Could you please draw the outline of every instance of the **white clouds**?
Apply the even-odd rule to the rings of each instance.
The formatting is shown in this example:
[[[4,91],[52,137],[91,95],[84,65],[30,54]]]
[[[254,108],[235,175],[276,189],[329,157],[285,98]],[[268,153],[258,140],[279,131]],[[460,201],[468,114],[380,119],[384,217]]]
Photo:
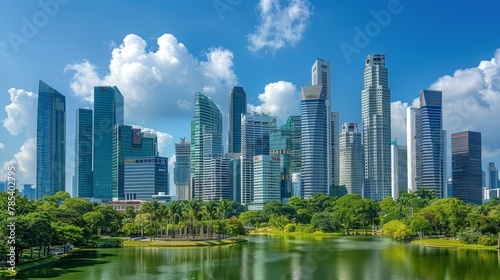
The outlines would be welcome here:
[[[260,93],[258,97],[262,104],[257,106],[250,104],[248,106],[248,111],[265,112],[271,113],[272,115],[277,116],[280,123],[284,122],[288,116],[298,114],[300,114],[300,95],[294,84],[286,81],[280,81],[268,84],[264,87],[264,93]]]
[[[281,0],[260,0],[258,7],[260,15],[260,23],[256,28],[255,32],[247,36],[249,43],[248,49],[253,52],[257,52],[263,49],[270,50],[274,52],[288,45],[293,46],[300,41],[312,14],[312,8],[308,0],[286,0],[287,4],[282,5]]]
[[[430,86],[430,89],[439,90],[443,91],[443,125],[447,133],[448,138],[454,133],[466,130],[470,130],[482,132],[483,159],[487,160],[496,157],[500,155],[500,112],[500,70],[500,49],[498,49],[491,60],[480,62],[478,67],[457,70],[453,75],[447,75],[440,78]],[[392,137],[396,137],[401,133],[400,128],[405,117],[403,107],[408,105],[398,101],[391,104],[393,126]],[[418,92],[414,95],[418,96]]]
[[[148,128],[138,125],[131,124],[130,126],[134,128],[140,128],[142,132],[147,132],[152,133],[157,135],[158,145],[158,149],[160,156],[166,156],[167,154],[167,149],[168,145],[171,145],[173,141],[173,137],[169,134],[164,132],[158,131],[154,129]]]
[[[0,142],[0,150],[1,150],[5,148],[5,144],[4,144]]]
[[[135,34],[128,34],[121,45],[113,49],[108,73],[101,77],[95,65],[88,61],[67,65],[66,70],[75,72],[72,79],[71,86],[74,93],[84,101],[92,102],[93,87],[99,85],[116,85],[124,95],[126,117],[134,121],[143,121],[147,119],[172,116],[186,115],[191,111],[194,98],[194,92],[199,91],[206,93],[217,103],[225,104],[227,100],[227,94],[232,86],[238,83],[233,68],[233,55],[231,51],[221,48],[212,48],[205,53],[206,59],[200,61],[188,51],[188,49],[171,34],[165,34],[157,39],[158,49],[154,51],[146,51],[148,46],[145,40]]]
[[[20,89],[12,88],[8,90],[10,97],[11,103],[5,107],[8,116],[3,121],[3,126],[8,130],[10,134],[16,136],[26,131],[28,137],[34,137],[36,133],[36,123],[37,101],[37,94]]]
[[[22,183],[31,184],[35,184],[36,182],[36,138],[29,138],[25,140],[18,153],[15,154],[13,159],[4,163],[3,170],[7,170],[8,166],[16,166],[16,178]]]

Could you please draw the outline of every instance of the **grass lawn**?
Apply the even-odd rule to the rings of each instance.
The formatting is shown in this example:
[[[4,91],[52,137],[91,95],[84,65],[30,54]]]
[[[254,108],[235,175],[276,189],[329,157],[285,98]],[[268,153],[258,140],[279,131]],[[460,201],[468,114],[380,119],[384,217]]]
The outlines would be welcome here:
[[[457,240],[441,239],[422,239],[418,240],[414,240],[410,243],[416,244],[425,245],[429,247],[441,248],[460,249],[467,249],[488,250],[498,250],[498,246],[488,246],[473,244],[469,244],[461,243],[461,242]]]
[[[238,238],[236,239],[223,239],[221,240],[197,241],[141,241],[127,240],[123,241],[123,246],[132,246],[153,247],[175,247],[204,246],[227,245],[240,243],[248,241],[243,238]]]

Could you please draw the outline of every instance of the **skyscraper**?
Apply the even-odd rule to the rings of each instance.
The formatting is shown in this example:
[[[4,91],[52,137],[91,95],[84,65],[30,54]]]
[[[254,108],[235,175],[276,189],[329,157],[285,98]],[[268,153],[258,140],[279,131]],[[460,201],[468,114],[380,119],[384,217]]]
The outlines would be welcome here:
[[[339,112],[330,112],[330,118],[328,123],[330,124],[330,135],[328,143],[329,143],[331,148],[330,151],[330,156],[329,163],[330,168],[328,172],[330,178],[328,183],[330,187],[339,185],[340,172],[339,151]]]
[[[93,111],[90,109],[81,109],[77,109],[76,120],[75,155],[75,185],[77,197],[86,198],[93,198],[92,170],[92,144],[93,122]]]
[[[287,199],[291,197],[293,193],[291,182],[290,161],[291,135],[290,127],[286,124],[272,130],[270,134],[270,155],[280,158],[280,171],[281,199]]]
[[[342,132],[340,135],[339,145],[340,155],[340,185],[345,185],[348,193],[356,193],[363,197],[364,173],[364,166],[363,155],[364,151],[362,143],[362,136],[360,132],[358,132],[358,123],[344,123],[342,127]]]
[[[253,161],[254,163],[254,196],[252,205],[248,206],[250,210],[262,210],[264,205],[265,204],[271,201],[280,201],[280,194],[281,190],[280,183],[280,158],[275,156],[265,155],[259,155],[254,157]]]
[[[127,157],[124,161],[124,184],[123,191],[125,200],[138,200],[147,201],[151,200],[153,195],[157,195],[160,193],[164,193],[169,194],[168,158],[155,156],[147,156],[143,157]]]
[[[290,173],[301,173],[301,156],[302,158],[301,149],[301,115],[291,116],[287,119],[286,126],[290,131]]]
[[[93,138],[93,194],[94,198],[104,201],[111,201],[113,197],[113,157],[114,129],[117,124],[122,125],[124,121],[124,100],[122,94],[116,86],[99,86],[94,88],[94,110],[93,127],[94,131]]]
[[[489,189],[495,189],[499,187],[498,182],[498,171],[496,167],[494,162],[489,162],[486,177],[486,188]]]
[[[229,95],[229,106],[228,129],[228,153],[241,153],[241,115],[247,113],[247,97],[243,87],[234,86]]]
[[[322,85],[313,85],[311,86],[302,86],[301,117],[301,134],[302,132],[301,145],[302,156],[301,165],[301,193],[304,198],[311,198],[315,193],[327,194],[328,190],[328,162],[329,156],[327,132],[329,126],[327,122],[329,113],[327,111],[326,100]]]
[[[481,132],[465,131],[463,132],[455,133],[451,135],[452,169],[453,191],[453,197],[459,198],[466,203],[474,203],[480,205],[482,204],[482,186],[481,151]]]
[[[53,195],[59,191],[65,191],[65,187],[66,131],[65,96],[42,81],[40,79],[39,84],[37,122],[37,166],[36,170],[37,198],[41,198],[46,195]]]
[[[149,132],[143,132],[138,128],[134,128],[128,125],[122,125],[116,124],[114,130],[113,153],[113,163],[112,167],[113,173],[113,200],[121,200],[125,199],[124,191],[125,161],[126,158],[144,157],[153,157],[158,156],[158,152],[157,135]]]
[[[174,167],[174,183],[176,186],[176,194],[177,200],[187,200],[191,199],[192,195],[190,188],[190,142],[186,142],[185,138],[181,138],[181,143],[175,143],[175,153],[176,159]]]
[[[276,128],[277,122],[276,117],[265,113],[260,113],[252,112],[252,113],[243,114],[241,131],[242,135],[241,164],[241,203],[244,204],[252,202],[254,198],[254,165],[253,161],[255,156],[260,155],[269,155],[270,151],[270,145],[269,140],[271,129]]]
[[[408,181],[407,183],[408,178],[407,155],[407,147],[403,145],[398,145],[397,141],[391,142],[391,171],[392,175],[391,179],[392,183],[391,194],[393,199],[397,201],[400,191],[407,191]]]
[[[218,147],[222,149],[222,115],[218,108],[209,97],[199,92],[195,92],[195,114],[191,123],[191,151],[190,155],[191,159],[191,175],[193,187],[193,197],[198,200],[203,200],[203,177],[204,179],[203,171],[204,157],[206,154],[204,151],[204,142],[207,137],[211,137],[213,141],[211,143],[211,149]],[[222,156],[222,151],[220,153]]]
[[[365,197],[377,200],[381,200],[386,197],[391,195],[391,155],[390,151],[391,135],[390,90],[388,84],[388,70],[385,64],[386,60],[384,54],[372,54],[366,57],[364,73],[364,88],[362,91],[362,114],[364,143],[365,173]]]
[[[421,174],[422,170],[421,165],[422,165],[421,156],[421,127],[420,108],[408,107],[406,112],[407,116],[407,165],[408,185],[407,190],[415,192],[417,189],[417,185],[421,186]]]

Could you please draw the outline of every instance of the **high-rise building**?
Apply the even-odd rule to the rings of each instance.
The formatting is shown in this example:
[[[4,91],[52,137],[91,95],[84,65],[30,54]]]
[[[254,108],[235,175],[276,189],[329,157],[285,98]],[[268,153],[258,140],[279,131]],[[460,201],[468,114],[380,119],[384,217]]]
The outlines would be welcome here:
[[[174,183],[176,187],[176,196],[177,200],[189,200],[192,198],[192,194],[190,190],[190,142],[186,142],[185,138],[181,138],[181,142],[175,144],[175,152],[176,160],[174,166]]]
[[[65,191],[65,170],[66,166],[65,162],[66,156],[66,111],[65,96],[54,89],[47,84],[40,80],[39,84],[37,122],[37,159],[36,176],[37,198],[41,198],[46,195],[53,195],[59,191]]]
[[[36,188],[31,184],[25,184],[24,183],[22,193],[21,191],[20,195],[25,196],[29,199],[31,200],[35,200],[36,198]]]
[[[241,122],[242,114],[247,114],[247,98],[246,93],[243,88],[235,85],[229,94],[229,106],[228,129],[228,153],[241,153]]]
[[[221,199],[230,199],[230,187],[229,168],[229,164],[232,159],[217,157],[213,157],[205,159],[204,163],[203,176],[204,176],[203,181],[204,185],[203,190],[203,201],[218,201]]]
[[[270,134],[270,155],[280,158],[280,167],[281,195],[281,199],[287,199],[291,197],[293,193],[291,182],[290,161],[291,135],[290,127],[285,124],[272,130]]]
[[[420,91],[420,108],[407,108],[407,139],[408,149],[407,153],[408,165],[408,189],[414,191],[417,189],[424,187],[428,190],[433,190],[437,198],[442,198],[446,197],[447,186],[446,175],[446,132],[442,128],[442,91],[425,90]]]
[[[157,195],[160,193],[169,194],[168,158],[155,156],[147,156],[145,157],[126,157],[124,160],[124,187],[123,191],[125,200],[135,200],[148,201],[153,199],[152,195]]]
[[[280,201],[281,197],[280,196],[281,189],[280,184],[280,158],[275,156],[265,155],[258,155],[253,158],[254,166],[254,197],[253,202],[249,208],[252,210],[262,210],[264,205],[265,204],[271,201]]]
[[[271,130],[276,128],[277,122],[276,117],[265,113],[260,113],[252,112],[252,113],[243,114],[241,126],[242,139],[241,160],[241,203],[246,204],[252,202],[254,198],[254,175],[253,162],[254,156],[261,155],[269,155],[270,151],[269,140]]]
[[[340,185],[346,186],[348,193],[356,193],[363,197],[364,173],[364,166],[363,155],[364,151],[362,143],[362,136],[358,129],[358,123],[344,123],[342,127],[342,132],[339,137],[340,163]]]
[[[301,165],[301,193],[304,198],[311,198],[315,193],[324,194],[328,194],[328,162],[329,156],[327,132],[329,127],[328,122],[328,114],[326,103],[326,98],[321,85],[302,86],[301,115],[301,150],[302,154]]]
[[[115,125],[122,125],[124,121],[124,100],[122,94],[116,86],[99,86],[94,88],[94,108],[93,127],[94,131],[93,136],[93,194],[94,198],[103,201],[111,201],[113,197],[113,151]]]
[[[238,158],[234,158],[230,159],[229,166],[229,199],[241,203],[241,159],[239,155]]]
[[[301,161],[302,157],[301,150],[301,115],[291,116],[287,119],[286,126],[290,131],[290,173],[301,173]]]
[[[329,121],[330,127],[329,126],[330,134],[328,143],[330,144],[330,155],[329,164],[330,168],[328,172],[330,180],[328,180],[329,188],[333,186],[338,186],[340,181],[340,176],[339,147],[339,112],[330,112],[330,117]]]
[[[191,123],[191,150],[190,157],[193,194],[194,199],[201,200],[203,199],[203,177],[204,179],[203,170],[204,160],[207,153],[204,152],[204,147],[205,139],[209,137],[212,139],[211,142],[210,149],[221,149],[217,154],[222,155],[222,115],[215,103],[207,96],[199,92],[195,92],[195,114]]]
[[[403,145],[398,145],[397,141],[391,142],[391,169],[392,175],[391,179],[392,183],[391,193],[393,200],[398,200],[399,192],[403,191],[407,191],[408,181],[407,183],[408,178],[407,153],[407,147]]]
[[[292,180],[293,196],[302,197],[301,190],[301,174],[299,173],[292,173]]]
[[[75,183],[73,187],[76,189],[76,196],[83,198],[93,198],[92,169],[92,152],[93,116],[93,111],[90,109],[83,109],[81,108],[76,110],[76,125],[75,148]]]
[[[474,203],[480,205],[482,204],[482,190],[481,183],[482,179],[481,158],[481,132],[465,131],[462,132],[451,134],[452,169],[453,191],[453,197],[459,198],[466,203]]]
[[[138,128],[134,128],[128,125],[121,125],[117,124],[115,127],[113,146],[113,163],[112,167],[113,173],[113,200],[125,200],[124,187],[124,173],[125,175],[124,166],[125,158],[140,157],[153,157],[158,156],[158,152],[157,135],[149,132],[143,132]]]
[[[489,189],[495,189],[499,188],[498,182],[499,180],[498,175],[498,171],[496,167],[494,162],[489,162],[486,177],[486,188]]]
[[[377,200],[381,200],[386,197],[391,195],[391,155],[390,151],[391,135],[390,90],[388,84],[388,70],[386,64],[385,54],[372,54],[366,57],[364,73],[364,88],[362,91],[362,114],[364,143],[365,177],[365,197]]]

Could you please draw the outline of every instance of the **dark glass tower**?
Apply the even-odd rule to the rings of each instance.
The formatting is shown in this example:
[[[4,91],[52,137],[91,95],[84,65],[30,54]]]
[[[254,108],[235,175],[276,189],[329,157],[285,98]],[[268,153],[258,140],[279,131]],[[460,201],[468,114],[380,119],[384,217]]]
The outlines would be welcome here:
[[[81,108],[77,110],[76,119],[75,155],[75,184],[77,197],[88,198],[93,197],[92,172],[92,143],[93,121],[93,111],[90,109],[83,109]]]
[[[93,169],[93,194],[94,198],[104,201],[111,201],[113,196],[113,155],[114,129],[116,124],[123,124],[124,120],[124,100],[122,94],[116,86],[100,86],[94,88],[94,113],[93,126],[94,130],[93,139],[94,146]]]
[[[460,132],[452,134],[451,139],[452,165],[453,197],[459,198],[466,203],[482,204],[482,180],[481,157],[481,133],[469,131]]]
[[[36,170],[37,192],[37,198],[41,198],[46,195],[53,195],[59,191],[65,191],[65,184],[66,130],[65,97],[60,93],[42,81],[40,79],[39,84],[37,122],[37,166]]]
[[[243,87],[234,86],[229,95],[229,107],[228,130],[228,153],[241,153],[241,115],[247,113],[247,97]]]

